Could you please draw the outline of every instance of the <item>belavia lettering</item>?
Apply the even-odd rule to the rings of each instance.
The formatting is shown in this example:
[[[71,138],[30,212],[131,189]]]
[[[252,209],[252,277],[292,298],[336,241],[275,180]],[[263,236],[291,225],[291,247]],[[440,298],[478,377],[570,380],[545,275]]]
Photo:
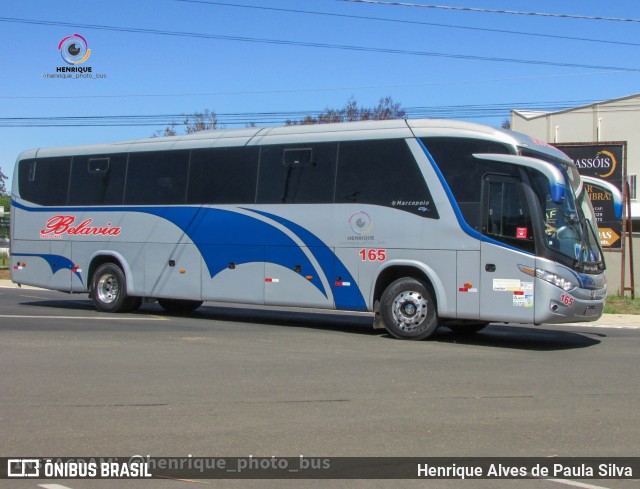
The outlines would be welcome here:
[[[84,236],[94,235],[103,236],[115,236],[119,235],[121,231],[121,227],[113,227],[110,222],[101,227],[91,226],[93,219],[89,218],[74,226],[76,219],[74,216],[59,215],[51,217],[47,222],[45,229],[41,229],[40,234],[41,238],[60,238],[64,235],[77,236],[75,235]]]

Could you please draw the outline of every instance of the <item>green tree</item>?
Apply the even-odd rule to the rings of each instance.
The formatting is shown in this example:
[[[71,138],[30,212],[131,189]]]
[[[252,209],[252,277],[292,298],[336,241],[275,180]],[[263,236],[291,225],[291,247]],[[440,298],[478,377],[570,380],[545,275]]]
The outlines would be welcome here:
[[[9,211],[10,205],[10,196],[8,195],[4,195],[0,196],[0,208],[4,208],[5,214],[6,212],[5,216],[7,216]],[[0,237],[4,237],[1,233],[0,231]]]
[[[193,114],[183,116],[182,126],[185,134],[190,134],[201,131],[218,129],[219,125],[216,113],[207,109],[202,112],[197,112]],[[173,121],[163,129],[154,131],[153,137],[170,136],[175,136],[179,134],[178,122]]]
[[[0,197],[4,197],[8,196],[9,193],[6,186],[6,181],[8,177],[2,172],[1,167],[0,169]]]
[[[197,112],[190,116],[186,116],[183,122],[187,134],[193,134],[191,133],[207,130],[214,130],[218,128],[218,122],[216,113],[209,110],[210,109],[205,109],[203,113],[199,113]]]
[[[381,97],[377,104],[372,107],[358,106],[357,100],[353,97],[349,99],[343,108],[327,108],[315,116],[310,114],[296,120],[287,119],[284,125],[306,125],[367,120],[401,119],[407,116],[406,112],[399,103],[394,101],[391,96]],[[206,108],[204,111],[184,116],[181,124],[174,121],[164,128],[154,132],[153,137],[168,136],[175,136],[181,134],[190,134],[201,131],[219,129],[220,125],[216,113]],[[255,127],[255,122],[247,123],[247,127]]]
[[[347,122],[365,120],[376,120],[401,119],[406,117],[406,112],[402,107],[400,103],[394,101],[391,95],[380,99],[377,105],[370,107],[359,106],[355,98],[351,97],[343,108],[338,109],[328,108],[316,116],[308,115],[299,120],[289,120],[285,121],[285,125],[298,125],[321,124],[340,122]]]
[[[168,126],[161,130],[156,130],[154,133],[153,137],[154,137],[177,136],[177,131],[176,129],[177,123],[175,121],[168,125]]]
[[[0,208],[3,208],[5,212],[9,212],[10,202],[10,197],[7,188],[6,183],[7,177],[0,168]],[[7,224],[5,220],[0,226],[0,238],[7,238],[9,234],[9,229]]]

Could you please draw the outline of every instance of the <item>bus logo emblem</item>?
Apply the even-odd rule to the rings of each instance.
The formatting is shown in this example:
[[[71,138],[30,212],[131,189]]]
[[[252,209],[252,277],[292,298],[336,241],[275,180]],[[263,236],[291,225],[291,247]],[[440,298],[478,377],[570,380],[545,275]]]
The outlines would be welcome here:
[[[353,232],[358,235],[365,235],[371,232],[373,228],[373,224],[370,216],[364,211],[360,211],[352,215],[349,219],[349,223]]]

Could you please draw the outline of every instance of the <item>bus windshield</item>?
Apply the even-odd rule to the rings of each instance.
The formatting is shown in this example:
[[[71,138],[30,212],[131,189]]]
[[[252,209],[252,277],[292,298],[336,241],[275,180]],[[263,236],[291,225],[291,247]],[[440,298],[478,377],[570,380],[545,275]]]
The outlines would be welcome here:
[[[571,188],[572,192],[566,192],[562,203],[552,202],[548,180],[542,174],[537,174],[532,177],[534,184],[534,189],[543,207],[545,230],[545,245],[550,249],[570,259],[575,269],[582,272],[600,273],[604,268],[603,256],[597,233],[597,225],[594,211],[584,185],[581,185],[580,175],[574,166],[553,160],[552,163],[560,167],[567,182],[567,188]],[[537,153],[536,157],[541,158]]]
[[[582,186],[580,194],[576,198],[576,202],[584,220],[583,233],[583,246],[580,256],[580,266],[584,272],[599,272],[604,269],[604,260],[602,250],[597,232],[597,223],[594,210],[593,208],[585,186]]]

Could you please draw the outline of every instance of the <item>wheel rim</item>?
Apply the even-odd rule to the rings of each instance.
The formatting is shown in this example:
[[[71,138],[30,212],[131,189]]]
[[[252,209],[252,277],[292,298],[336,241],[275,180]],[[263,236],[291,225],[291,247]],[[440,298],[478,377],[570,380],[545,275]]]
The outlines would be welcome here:
[[[97,284],[96,289],[97,294],[98,298],[101,302],[106,304],[110,304],[117,300],[120,292],[120,288],[119,283],[117,279],[114,275],[110,274],[106,274],[101,276]]]
[[[404,291],[395,296],[393,302],[392,311],[393,317],[398,327],[405,332],[415,332],[426,321],[428,310],[428,302],[421,293],[414,291]]]

